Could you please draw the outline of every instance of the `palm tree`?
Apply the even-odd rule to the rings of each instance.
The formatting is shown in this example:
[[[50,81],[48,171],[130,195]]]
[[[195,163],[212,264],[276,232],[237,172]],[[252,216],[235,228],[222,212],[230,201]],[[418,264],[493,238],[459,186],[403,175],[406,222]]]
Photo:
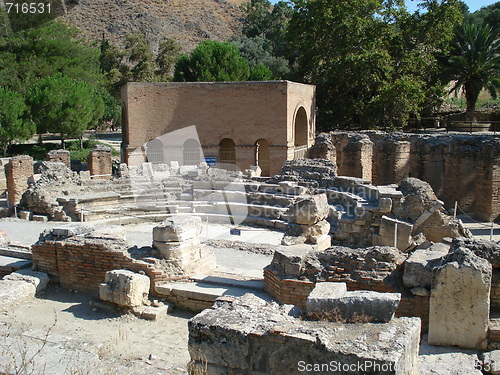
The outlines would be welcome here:
[[[449,55],[446,60],[446,70],[451,80],[457,80],[450,92],[457,91],[463,89],[466,99],[466,117],[468,121],[476,121],[475,108],[480,91],[484,88],[488,90],[493,99],[497,97],[497,92],[500,88],[500,46],[499,33],[498,29],[492,29],[489,25],[473,24],[464,24],[457,32]]]

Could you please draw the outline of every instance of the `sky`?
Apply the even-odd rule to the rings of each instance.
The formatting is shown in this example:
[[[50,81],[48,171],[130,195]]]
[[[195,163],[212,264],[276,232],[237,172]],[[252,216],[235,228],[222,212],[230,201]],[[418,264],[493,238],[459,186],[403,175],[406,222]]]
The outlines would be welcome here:
[[[468,5],[469,9],[470,12],[474,12],[482,7],[493,4],[497,2],[497,0],[465,0],[464,2]],[[407,5],[408,10],[411,12],[417,9],[416,5],[417,5],[418,1],[416,0],[405,0]],[[280,0],[271,0],[272,3],[276,3]]]

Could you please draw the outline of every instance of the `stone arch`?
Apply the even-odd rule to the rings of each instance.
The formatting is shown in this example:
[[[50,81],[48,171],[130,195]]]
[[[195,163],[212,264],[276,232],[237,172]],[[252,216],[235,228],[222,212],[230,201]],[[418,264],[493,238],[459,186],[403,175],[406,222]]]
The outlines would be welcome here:
[[[260,138],[255,143],[255,153],[256,165],[260,167],[262,172],[262,176],[266,177],[270,177],[270,160],[269,143],[266,139]]]
[[[147,144],[146,151],[147,161],[156,164],[164,163],[165,162],[164,157],[164,146],[162,141],[158,139],[151,139]]]
[[[185,141],[183,145],[183,165],[199,165],[201,162],[201,147],[199,142],[195,139],[192,138]]]
[[[295,115],[294,128],[294,142],[295,146],[302,146],[308,144],[308,117],[305,109],[301,105],[298,109]]]
[[[294,159],[297,159],[306,157],[308,141],[308,122],[309,124],[307,113],[304,107],[300,106],[296,112],[295,116],[294,125],[294,147],[295,145],[294,154]]]
[[[235,143],[232,139],[228,138],[223,138],[225,139],[222,139],[219,145],[219,163],[228,164],[236,164],[236,152]]]

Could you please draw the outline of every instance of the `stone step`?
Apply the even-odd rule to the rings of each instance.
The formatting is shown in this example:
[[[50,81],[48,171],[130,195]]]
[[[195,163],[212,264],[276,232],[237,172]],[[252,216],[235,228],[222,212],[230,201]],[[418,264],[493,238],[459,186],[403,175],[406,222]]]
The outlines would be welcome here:
[[[28,259],[19,258],[15,257],[0,255],[0,274],[5,274],[20,270],[20,269],[29,268],[32,266],[32,261]]]
[[[227,277],[216,276],[210,275],[195,275],[190,278],[191,280],[199,283],[203,283],[222,286],[229,287],[233,287],[251,289],[263,292],[264,287],[264,283],[263,279],[249,279],[251,280],[243,279],[238,279]]]
[[[178,283],[172,283],[156,285],[155,289],[158,294],[166,298],[175,304],[181,307],[190,309],[194,311],[201,311],[212,306],[213,302],[220,297],[235,297],[242,296],[247,293],[251,293],[272,302],[272,298],[264,292],[253,289],[233,286],[227,286],[212,284],[204,282],[198,282],[182,283]]]

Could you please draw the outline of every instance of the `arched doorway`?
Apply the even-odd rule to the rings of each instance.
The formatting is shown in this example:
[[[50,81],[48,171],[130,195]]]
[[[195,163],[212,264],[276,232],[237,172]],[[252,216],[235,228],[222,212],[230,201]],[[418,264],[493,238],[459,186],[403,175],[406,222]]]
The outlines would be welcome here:
[[[199,142],[195,139],[189,139],[184,142],[183,147],[183,165],[199,165],[201,162],[201,148]]]
[[[147,161],[156,164],[164,163],[165,162],[164,157],[164,146],[162,142],[158,139],[153,139],[148,142],[146,151],[147,155]]]
[[[304,108],[300,107],[297,111],[295,116],[294,127],[294,144],[295,148],[294,153],[294,159],[302,158],[306,157],[307,150],[308,136],[308,121],[307,114]]]
[[[236,164],[236,160],[235,143],[232,139],[226,138],[222,140],[221,141],[219,145],[219,163],[224,164]]]
[[[264,139],[258,139],[255,144],[256,149],[255,150],[256,165],[260,167],[262,172],[262,176],[266,177],[270,177],[270,161],[269,142]]]

